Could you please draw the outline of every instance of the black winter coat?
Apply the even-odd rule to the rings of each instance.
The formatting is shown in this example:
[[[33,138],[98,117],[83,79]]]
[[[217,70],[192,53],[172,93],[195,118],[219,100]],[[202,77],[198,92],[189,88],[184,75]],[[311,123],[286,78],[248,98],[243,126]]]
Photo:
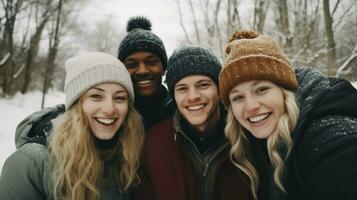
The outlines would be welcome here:
[[[268,199],[277,200],[281,199],[298,200],[335,200],[339,199],[348,200],[357,200],[357,90],[347,81],[342,79],[328,78],[316,71],[309,69],[297,69],[296,73],[299,83],[299,87],[296,92],[296,98],[300,111],[298,123],[291,135],[294,143],[293,147],[286,161],[286,170],[283,176],[282,181],[288,193],[284,194],[278,189],[273,180],[271,170],[270,175],[265,177],[261,186],[265,192],[264,199]]]

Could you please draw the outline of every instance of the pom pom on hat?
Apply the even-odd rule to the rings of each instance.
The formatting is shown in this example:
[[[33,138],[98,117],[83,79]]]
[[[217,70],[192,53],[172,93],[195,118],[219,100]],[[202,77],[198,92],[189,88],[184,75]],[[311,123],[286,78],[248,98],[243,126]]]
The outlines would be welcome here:
[[[237,31],[232,34],[229,39],[229,43],[231,43],[236,40],[245,39],[253,39],[259,36],[259,33],[255,31],[251,30],[243,30],[241,31]],[[225,52],[228,54],[230,53],[230,49],[231,45],[228,45],[226,48]]]
[[[137,28],[147,30],[151,30],[151,27],[152,25],[149,19],[143,16],[139,16],[129,19],[129,20],[127,24],[127,29],[126,27],[127,32],[133,31],[132,30]]]
[[[149,19],[143,16],[137,16],[129,19],[127,26],[127,34],[121,42],[119,46],[118,53],[118,59],[123,62],[130,55],[136,52],[141,51],[147,51],[152,53],[159,57],[165,71],[167,64],[167,56],[166,52],[165,47],[161,39],[155,34],[151,30],[151,23]]]

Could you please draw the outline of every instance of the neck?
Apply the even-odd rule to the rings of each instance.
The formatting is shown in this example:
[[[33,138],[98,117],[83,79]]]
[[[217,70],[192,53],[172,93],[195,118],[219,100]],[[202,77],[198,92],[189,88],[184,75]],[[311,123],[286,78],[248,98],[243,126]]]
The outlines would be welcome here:
[[[96,147],[100,150],[106,150],[110,149],[116,145],[119,137],[119,132],[120,134],[119,130],[114,136],[114,137],[108,140],[105,140],[99,139],[94,136],[93,135],[94,141],[94,143]]]
[[[136,107],[143,109],[143,110],[152,109],[156,108],[159,104],[160,105],[162,97],[162,88],[160,87],[155,93],[150,96],[135,96],[135,103]],[[151,106],[148,106],[149,105]]]
[[[205,135],[209,134],[212,130],[214,130],[217,125],[219,124],[220,120],[220,110],[218,107],[217,112],[216,112],[211,116],[209,118],[207,122],[201,125],[192,127],[196,132],[198,134],[202,136]]]

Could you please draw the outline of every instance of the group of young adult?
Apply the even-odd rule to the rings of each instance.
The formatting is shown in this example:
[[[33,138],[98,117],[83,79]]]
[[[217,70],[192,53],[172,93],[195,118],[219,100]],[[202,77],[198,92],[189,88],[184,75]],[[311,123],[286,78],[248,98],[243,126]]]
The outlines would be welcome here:
[[[16,152],[9,157],[3,167],[0,178],[0,199],[123,199],[188,200],[273,199],[356,199],[357,192],[357,92],[347,80],[327,77],[316,71],[306,68],[293,68],[287,57],[273,38],[250,31],[238,31],[233,34],[226,49],[227,55],[223,66],[210,49],[200,46],[186,46],[176,49],[168,60],[162,40],[151,31],[151,23],[146,17],[134,17],[127,22],[127,34],[120,44],[117,58],[104,53],[94,52],[80,54],[66,61],[65,104],[42,110],[31,115],[21,122],[16,131]],[[166,88],[161,82],[166,72]]]

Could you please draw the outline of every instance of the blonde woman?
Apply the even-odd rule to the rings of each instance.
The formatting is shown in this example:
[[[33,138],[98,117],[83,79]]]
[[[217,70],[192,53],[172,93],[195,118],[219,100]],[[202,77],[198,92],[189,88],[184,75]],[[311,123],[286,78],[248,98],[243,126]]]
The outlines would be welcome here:
[[[228,57],[221,72],[219,81],[221,99],[228,109],[227,125],[224,131],[232,146],[230,153],[231,161],[250,179],[250,187],[256,199],[294,199],[298,200],[317,199],[356,199],[357,194],[357,92],[347,80],[328,78],[317,72],[310,69],[293,69],[288,59],[275,40],[268,36],[260,35],[253,31],[242,31],[234,33],[227,48]]]
[[[130,199],[130,189],[138,182],[137,171],[141,148],[144,138],[144,130],[140,116],[134,108],[134,93],[130,76],[123,64],[114,57],[107,54],[94,52],[81,54],[66,61],[66,78],[65,85],[66,103],[66,112],[55,119],[53,131],[45,144],[23,142],[27,138],[26,133],[31,127],[24,128],[23,135],[17,136],[17,145],[23,144],[17,151],[8,158],[3,168],[0,179],[0,199],[32,199],[68,199],[73,200],[96,199]]]

